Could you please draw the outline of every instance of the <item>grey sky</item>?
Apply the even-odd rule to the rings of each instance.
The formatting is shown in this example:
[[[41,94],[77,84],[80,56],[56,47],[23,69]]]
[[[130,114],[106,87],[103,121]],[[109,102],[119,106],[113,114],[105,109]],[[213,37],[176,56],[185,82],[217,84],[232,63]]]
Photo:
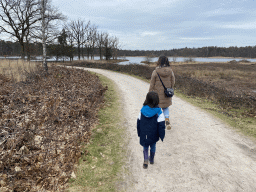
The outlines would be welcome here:
[[[70,19],[75,20],[79,18],[89,21],[93,24],[97,26],[99,31],[106,32],[113,36],[117,36],[122,45],[122,49],[143,50],[159,50],[176,48],[212,46],[224,47],[235,46],[256,46],[256,0],[214,0],[210,1],[206,0],[116,0],[52,0],[53,5],[57,7],[60,11]]]

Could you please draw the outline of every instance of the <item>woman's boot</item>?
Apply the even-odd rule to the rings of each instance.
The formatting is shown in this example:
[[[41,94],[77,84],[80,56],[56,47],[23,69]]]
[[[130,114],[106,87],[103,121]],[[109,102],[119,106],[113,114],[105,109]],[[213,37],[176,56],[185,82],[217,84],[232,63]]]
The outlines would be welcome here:
[[[149,158],[150,164],[154,164],[154,160],[155,152],[151,152],[150,150],[150,154]]]
[[[144,158],[143,168],[146,169],[147,169],[148,165],[148,150],[143,150]]]

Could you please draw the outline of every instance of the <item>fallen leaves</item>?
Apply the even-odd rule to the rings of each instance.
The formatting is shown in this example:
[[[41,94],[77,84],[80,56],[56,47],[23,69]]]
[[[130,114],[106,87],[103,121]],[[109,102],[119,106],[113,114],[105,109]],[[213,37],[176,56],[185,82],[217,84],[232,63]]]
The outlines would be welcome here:
[[[74,167],[81,155],[81,144],[89,142],[91,134],[91,128],[97,121],[97,112],[103,100],[104,93],[107,88],[102,86],[97,76],[82,70],[70,69],[55,67],[51,67],[47,76],[39,72],[33,76],[33,74],[29,76],[25,82],[13,84],[4,77],[0,76],[0,137],[0,190],[23,191],[33,191],[46,190],[51,191],[64,189],[69,178],[76,178],[74,171]],[[55,78],[60,75],[62,78]]]

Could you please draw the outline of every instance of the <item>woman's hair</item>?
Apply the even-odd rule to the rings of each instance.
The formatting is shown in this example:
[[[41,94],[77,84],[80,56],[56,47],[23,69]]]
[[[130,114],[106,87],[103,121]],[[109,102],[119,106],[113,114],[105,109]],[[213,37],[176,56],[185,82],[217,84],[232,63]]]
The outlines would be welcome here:
[[[159,97],[157,93],[153,91],[149,92],[148,91],[146,98],[146,99],[143,104],[144,106],[147,105],[152,108],[157,107],[159,103]]]
[[[161,67],[166,66],[170,66],[168,58],[165,56],[160,56],[157,62],[157,66]]]

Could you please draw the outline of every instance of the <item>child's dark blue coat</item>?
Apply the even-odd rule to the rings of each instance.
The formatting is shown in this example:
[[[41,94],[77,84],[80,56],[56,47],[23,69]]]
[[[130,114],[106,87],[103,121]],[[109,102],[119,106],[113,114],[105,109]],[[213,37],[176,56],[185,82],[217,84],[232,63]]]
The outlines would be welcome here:
[[[137,120],[137,129],[138,135],[140,138],[140,143],[142,146],[149,145],[158,141],[160,136],[162,142],[165,136],[165,118],[163,113],[162,112],[161,108],[150,108],[150,107],[146,105],[144,106],[143,106],[140,112],[140,114]]]

